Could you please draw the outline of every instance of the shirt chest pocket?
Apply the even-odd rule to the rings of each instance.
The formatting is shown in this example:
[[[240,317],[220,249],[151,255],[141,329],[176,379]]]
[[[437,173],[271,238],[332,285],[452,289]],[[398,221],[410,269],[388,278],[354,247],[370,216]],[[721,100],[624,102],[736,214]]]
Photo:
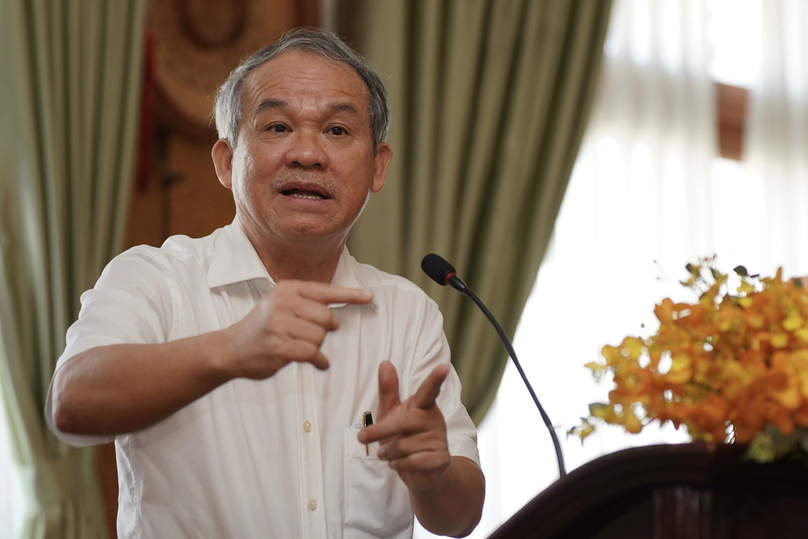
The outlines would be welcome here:
[[[344,475],[345,539],[355,539],[412,537],[413,517],[407,488],[395,472],[389,468],[388,463],[377,458],[378,444],[371,444],[368,456],[365,445],[358,443],[357,436],[360,430],[353,428],[347,428],[344,435]]]

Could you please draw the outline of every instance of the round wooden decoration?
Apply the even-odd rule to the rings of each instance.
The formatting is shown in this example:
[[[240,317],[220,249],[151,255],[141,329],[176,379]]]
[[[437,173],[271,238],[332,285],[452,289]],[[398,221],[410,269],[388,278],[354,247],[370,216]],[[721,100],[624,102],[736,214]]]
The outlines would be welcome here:
[[[292,28],[296,22],[295,0],[151,0],[149,4],[149,23],[153,41],[154,77],[159,96],[187,122],[199,128],[215,129],[212,114],[214,96],[218,87],[244,58],[276,39],[286,29]]]

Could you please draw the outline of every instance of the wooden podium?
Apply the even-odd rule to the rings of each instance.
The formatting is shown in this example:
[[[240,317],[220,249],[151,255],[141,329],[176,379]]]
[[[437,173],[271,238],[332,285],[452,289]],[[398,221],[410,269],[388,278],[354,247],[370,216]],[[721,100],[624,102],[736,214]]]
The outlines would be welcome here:
[[[700,444],[661,445],[627,449],[597,459],[573,471],[537,496],[495,532],[489,539],[589,539],[808,539],[808,461],[790,460],[763,465],[742,460],[744,448],[730,445]]]

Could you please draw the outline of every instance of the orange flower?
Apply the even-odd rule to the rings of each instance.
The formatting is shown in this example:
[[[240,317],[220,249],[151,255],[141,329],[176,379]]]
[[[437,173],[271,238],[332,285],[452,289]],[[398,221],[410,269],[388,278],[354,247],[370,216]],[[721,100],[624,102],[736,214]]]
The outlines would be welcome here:
[[[794,414],[794,419],[797,426],[804,427],[808,427],[808,400],[803,398],[800,407]]]
[[[786,407],[774,403],[770,403],[766,411],[766,418],[780,430],[784,435],[792,435],[795,426],[793,417],[790,412]]]
[[[650,422],[670,422],[677,428],[684,423],[693,439],[724,441],[728,431],[733,432],[735,441],[750,442],[770,423],[788,436],[796,427],[808,427],[808,292],[799,278],[783,281],[781,269],[772,277],[749,276],[741,265],[735,269],[742,282],[731,295],[727,289],[727,275],[710,268],[714,259],[705,259],[699,264],[688,264],[689,278],[682,284],[701,291],[698,301],[692,304],[675,302],[667,297],[654,307],[654,312],[660,323],[657,333],[647,338],[628,336],[617,346],[605,345],[602,350],[603,362],[586,364],[597,377],[613,374],[615,388],[609,392],[609,403],[592,407],[582,426],[570,431],[583,437],[589,435],[597,421],[620,425],[630,432],[638,432]],[[635,410],[642,410],[642,418],[637,417]]]

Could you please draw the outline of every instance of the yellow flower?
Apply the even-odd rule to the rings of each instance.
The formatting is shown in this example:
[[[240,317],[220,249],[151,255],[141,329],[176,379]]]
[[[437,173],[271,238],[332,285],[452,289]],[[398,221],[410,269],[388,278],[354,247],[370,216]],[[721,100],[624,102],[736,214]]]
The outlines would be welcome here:
[[[629,407],[623,411],[622,423],[627,431],[634,434],[639,433],[643,427],[641,423],[631,408]]]
[[[633,360],[637,360],[641,355],[643,351],[644,346],[644,342],[639,338],[635,338],[627,337],[623,342],[623,349],[627,351],[627,355],[629,359]]]
[[[684,353],[678,353],[672,357],[672,364],[670,369],[664,377],[667,382],[671,384],[681,384],[687,382],[693,374],[692,363],[690,356]]]
[[[610,404],[595,403],[590,405],[590,413],[592,417],[596,417],[604,420],[610,422],[614,421],[617,415],[614,409],[614,406]]]
[[[792,332],[797,330],[802,327],[803,323],[803,318],[796,312],[792,312],[783,322],[782,327],[786,330]]]
[[[582,443],[585,438],[591,434],[595,430],[595,426],[586,418],[581,418],[582,422],[581,426],[574,427],[568,431],[568,435],[574,435],[580,437]]]
[[[770,336],[770,344],[775,348],[785,348],[788,343],[788,335],[781,333],[777,333]]]
[[[724,441],[729,426],[737,442],[748,442],[760,436],[767,424],[774,425],[784,433],[793,432],[796,426],[808,428],[808,287],[803,288],[802,280],[783,281],[781,269],[772,277],[750,276],[741,265],[735,270],[742,279],[733,296],[726,290],[727,275],[711,268],[712,259],[704,259],[700,264],[688,264],[689,278],[682,284],[697,289],[702,287],[699,300],[691,304],[675,302],[667,297],[654,307],[654,312],[660,323],[658,331],[650,337],[628,336],[617,346],[605,345],[601,351],[604,362],[592,362],[586,365],[597,377],[612,373],[615,386],[609,393],[609,402],[590,406],[590,416],[570,432],[583,438],[591,434],[598,422],[622,425],[628,432],[639,432],[649,423],[670,421],[677,427],[685,424],[692,439]],[[642,420],[634,412],[642,409]]]
[[[754,291],[754,287],[748,282],[746,281],[742,281],[742,283],[737,287],[737,291],[740,295],[741,293],[746,294],[750,293]]]
[[[765,323],[765,319],[761,315],[757,314],[750,314],[746,319],[747,323],[752,327],[758,329],[762,328]]]

